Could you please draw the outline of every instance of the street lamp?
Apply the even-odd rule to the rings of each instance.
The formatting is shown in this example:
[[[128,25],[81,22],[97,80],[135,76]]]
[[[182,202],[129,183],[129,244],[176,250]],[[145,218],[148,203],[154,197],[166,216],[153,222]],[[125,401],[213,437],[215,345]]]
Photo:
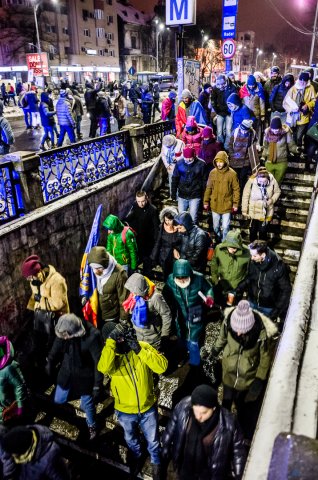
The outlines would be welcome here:
[[[165,26],[163,23],[159,23],[161,24],[157,25],[156,40],[156,68],[158,74],[159,68],[159,34],[164,30]]]
[[[311,46],[310,53],[309,62],[309,66],[311,66],[313,59],[314,50],[315,44],[317,24],[318,12],[318,0],[317,1],[315,15],[314,24],[313,29]]]
[[[263,51],[257,48],[256,63],[255,68],[257,71],[258,56],[263,54]]]
[[[277,56],[274,52],[272,55],[273,55],[272,58],[272,62],[271,66],[273,67],[275,59],[277,58]]]

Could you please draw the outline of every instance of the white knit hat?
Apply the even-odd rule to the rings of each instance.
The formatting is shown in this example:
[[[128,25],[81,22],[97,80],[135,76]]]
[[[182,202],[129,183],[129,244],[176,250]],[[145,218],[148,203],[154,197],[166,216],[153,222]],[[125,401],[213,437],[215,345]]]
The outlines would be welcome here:
[[[239,333],[245,334],[252,329],[255,323],[255,318],[252,310],[249,304],[249,302],[245,300],[241,300],[231,315],[230,322],[231,327],[234,332]]]

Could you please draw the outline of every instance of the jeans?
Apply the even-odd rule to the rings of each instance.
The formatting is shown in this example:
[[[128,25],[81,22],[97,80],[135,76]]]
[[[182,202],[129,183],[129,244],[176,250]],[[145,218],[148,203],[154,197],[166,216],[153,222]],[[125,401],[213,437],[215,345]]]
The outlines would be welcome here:
[[[94,403],[92,395],[81,395],[81,409],[85,412],[86,416],[86,420],[89,427],[96,427],[96,412]],[[67,402],[68,397],[69,393],[69,389],[64,389],[57,384],[54,398],[54,402],[58,404],[62,404]]]
[[[250,307],[255,310],[259,311],[259,312],[264,314],[265,315],[270,317],[272,312],[274,308],[272,307],[263,307],[259,306],[255,303],[253,301],[249,300]]]
[[[224,149],[228,149],[232,128],[232,119],[231,115],[228,115],[224,117],[219,115],[217,115],[217,141],[218,141],[224,144]]]
[[[54,131],[54,127],[52,126],[45,126],[47,127],[43,127],[44,131],[43,137],[42,137],[41,141],[41,145],[44,145],[44,142],[48,139],[50,139],[52,145],[56,144],[55,143]]]
[[[31,124],[33,128],[37,127],[41,125],[40,115],[39,112],[31,112]]]
[[[222,223],[222,241],[224,241],[226,236],[229,231],[230,227],[231,213],[217,214],[219,213],[213,212],[212,213],[213,229],[215,234],[220,241],[221,239],[221,221]]]
[[[178,209],[179,213],[186,211],[187,211],[189,207],[189,212],[192,218],[194,223],[197,224],[198,214],[200,204],[201,200],[200,198],[190,199],[184,199],[180,197],[178,197]]]
[[[64,139],[66,133],[67,133],[71,143],[75,143],[76,139],[75,138],[74,129],[72,126],[68,125],[60,125],[60,133],[57,144],[58,147],[62,146]]]
[[[31,113],[28,109],[24,108],[23,109],[25,123],[27,128],[31,127]]]
[[[100,117],[102,118],[99,118],[100,136],[105,135],[108,133],[109,127],[109,118],[104,117]]]
[[[138,458],[142,455],[142,449],[140,441],[140,434],[139,427],[142,432],[147,442],[147,448],[150,455],[152,465],[153,464],[160,464],[160,450],[157,407],[153,406],[144,413],[134,414],[129,414],[122,412],[116,410],[118,421],[124,430],[125,441],[135,457]]]

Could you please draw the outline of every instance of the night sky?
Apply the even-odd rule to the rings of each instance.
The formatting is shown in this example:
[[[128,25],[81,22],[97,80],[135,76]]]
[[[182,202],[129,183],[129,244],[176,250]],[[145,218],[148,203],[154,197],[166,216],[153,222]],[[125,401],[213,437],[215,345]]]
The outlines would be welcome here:
[[[270,6],[268,0],[239,0],[238,19],[237,31],[252,30],[256,32],[256,43],[262,48],[265,43],[273,43],[277,34],[282,29],[288,28],[292,39],[293,29],[287,25]],[[316,0],[273,0],[273,2],[287,18],[291,23],[299,25],[298,20],[304,24],[308,29],[312,28],[314,13],[314,9],[316,5]],[[134,6],[146,12],[153,12],[153,8],[158,0],[130,0]],[[214,6],[222,6],[222,0],[197,0],[197,10],[206,11],[210,8],[214,10]],[[300,40],[310,47],[310,37],[305,35],[301,35]],[[277,49],[283,46],[278,44]],[[310,7],[312,12],[310,17]]]

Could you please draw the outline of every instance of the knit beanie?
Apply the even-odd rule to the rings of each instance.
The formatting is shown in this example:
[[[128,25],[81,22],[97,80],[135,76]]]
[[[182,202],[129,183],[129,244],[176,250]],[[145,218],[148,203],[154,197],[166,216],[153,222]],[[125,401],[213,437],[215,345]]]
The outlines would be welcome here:
[[[213,135],[213,131],[211,127],[206,126],[205,128],[204,126],[202,133],[202,137],[205,138],[211,139],[215,138],[214,133]]]
[[[253,121],[249,119],[246,119],[241,122],[240,127],[244,130],[250,130],[253,126]]]
[[[277,66],[272,66],[271,69],[271,73],[275,73],[279,74],[280,72],[280,68]]]
[[[266,168],[265,166],[260,166],[258,170],[257,171],[257,177],[265,177],[269,178],[269,173]]]
[[[37,255],[32,255],[25,259],[23,263],[21,268],[22,276],[26,278],[32,276],[36,276],[41,269],[42,267],[40,259]]]
[[[308,82],[310,78],[310,76],[308,72],[304,71],[305,72],[301,72],[299,76],[299,80],[303,81]]]
[[[8,453],[11,454],[21,455],[27,452],[30,448],[33,442],[33,435],[32,430],[26,427],[22,426],[18,426],[13,428],[7,433],[3,436],[1,441],[3,449]]]
[[[181,94],[181,98],[183,99],[188,98],[192,98],[192,95],[189,89],[184,89]]]
[[[176,137],[173,135],[169,134],[164,136],[162,142],[164,146],[169,147],[170,147],[176,144]]]
[[[214,160],[215,164],[217,161],[225,163],[228,163],[228,156],[226,152],[224,151],[219,151],[216,155]]]
[[[200,385],[193,390],[191,397],[191,401],[192,405],[196,405],[203,406],[209,408],[213,408],[217,406],[218,406],[217,392],[211,386],[207,385]]]
[[[177,92],[172,91],[170,92],[169,92],[168,96],[171,100],[176,99],[177,94],[175,93]]]
[[[103,268],[107,268],[107,267],[109,263],[109,255],[105,248],[105,247],[100,246],[96,246],[92,248],[87,257],[88,264],[92,267],[92,264],[100,264]]]
[[[257,84],[256,79],[254,75],[249,75],[247,81],[247,85],[249,86],[253,86]]]
[[[255,323],[255,318],[252,310],[250,306],[248,301],[242,299],[234,310],[231,315],[230,322],[231,327],[234,332],[239,333],[245,334],[252,329]]]
[[[55,328],[55,333],[57,337],[67,340],[73,338],[82,337],[85,333],[85,329],[81,319],[74,314],[70,313],[62,315],[59,319]]]
[[[241,106],[241,100],[238,94],[237,93],[233,93],[228,97],[227,102],[233,104],[237,106]]]
[[[203,90],[205,90],[209,88],[212,88],[212,85],[209,83],[207,83],[203,85]]]
[[[188,146],[184,148],[183,153],[183,157],[188,159],[193,158],[196,156],[195,149],[192,147]]]
[[[102,337],[105,342],[111,333],[116,327],[116,323],[111,321],[106,321],[102,329]]]
[[[270,126],[271,129],[276,130],[277,130],[282,128],[282,124],[281,119],[279,116],[274,116],[271,121]]]

